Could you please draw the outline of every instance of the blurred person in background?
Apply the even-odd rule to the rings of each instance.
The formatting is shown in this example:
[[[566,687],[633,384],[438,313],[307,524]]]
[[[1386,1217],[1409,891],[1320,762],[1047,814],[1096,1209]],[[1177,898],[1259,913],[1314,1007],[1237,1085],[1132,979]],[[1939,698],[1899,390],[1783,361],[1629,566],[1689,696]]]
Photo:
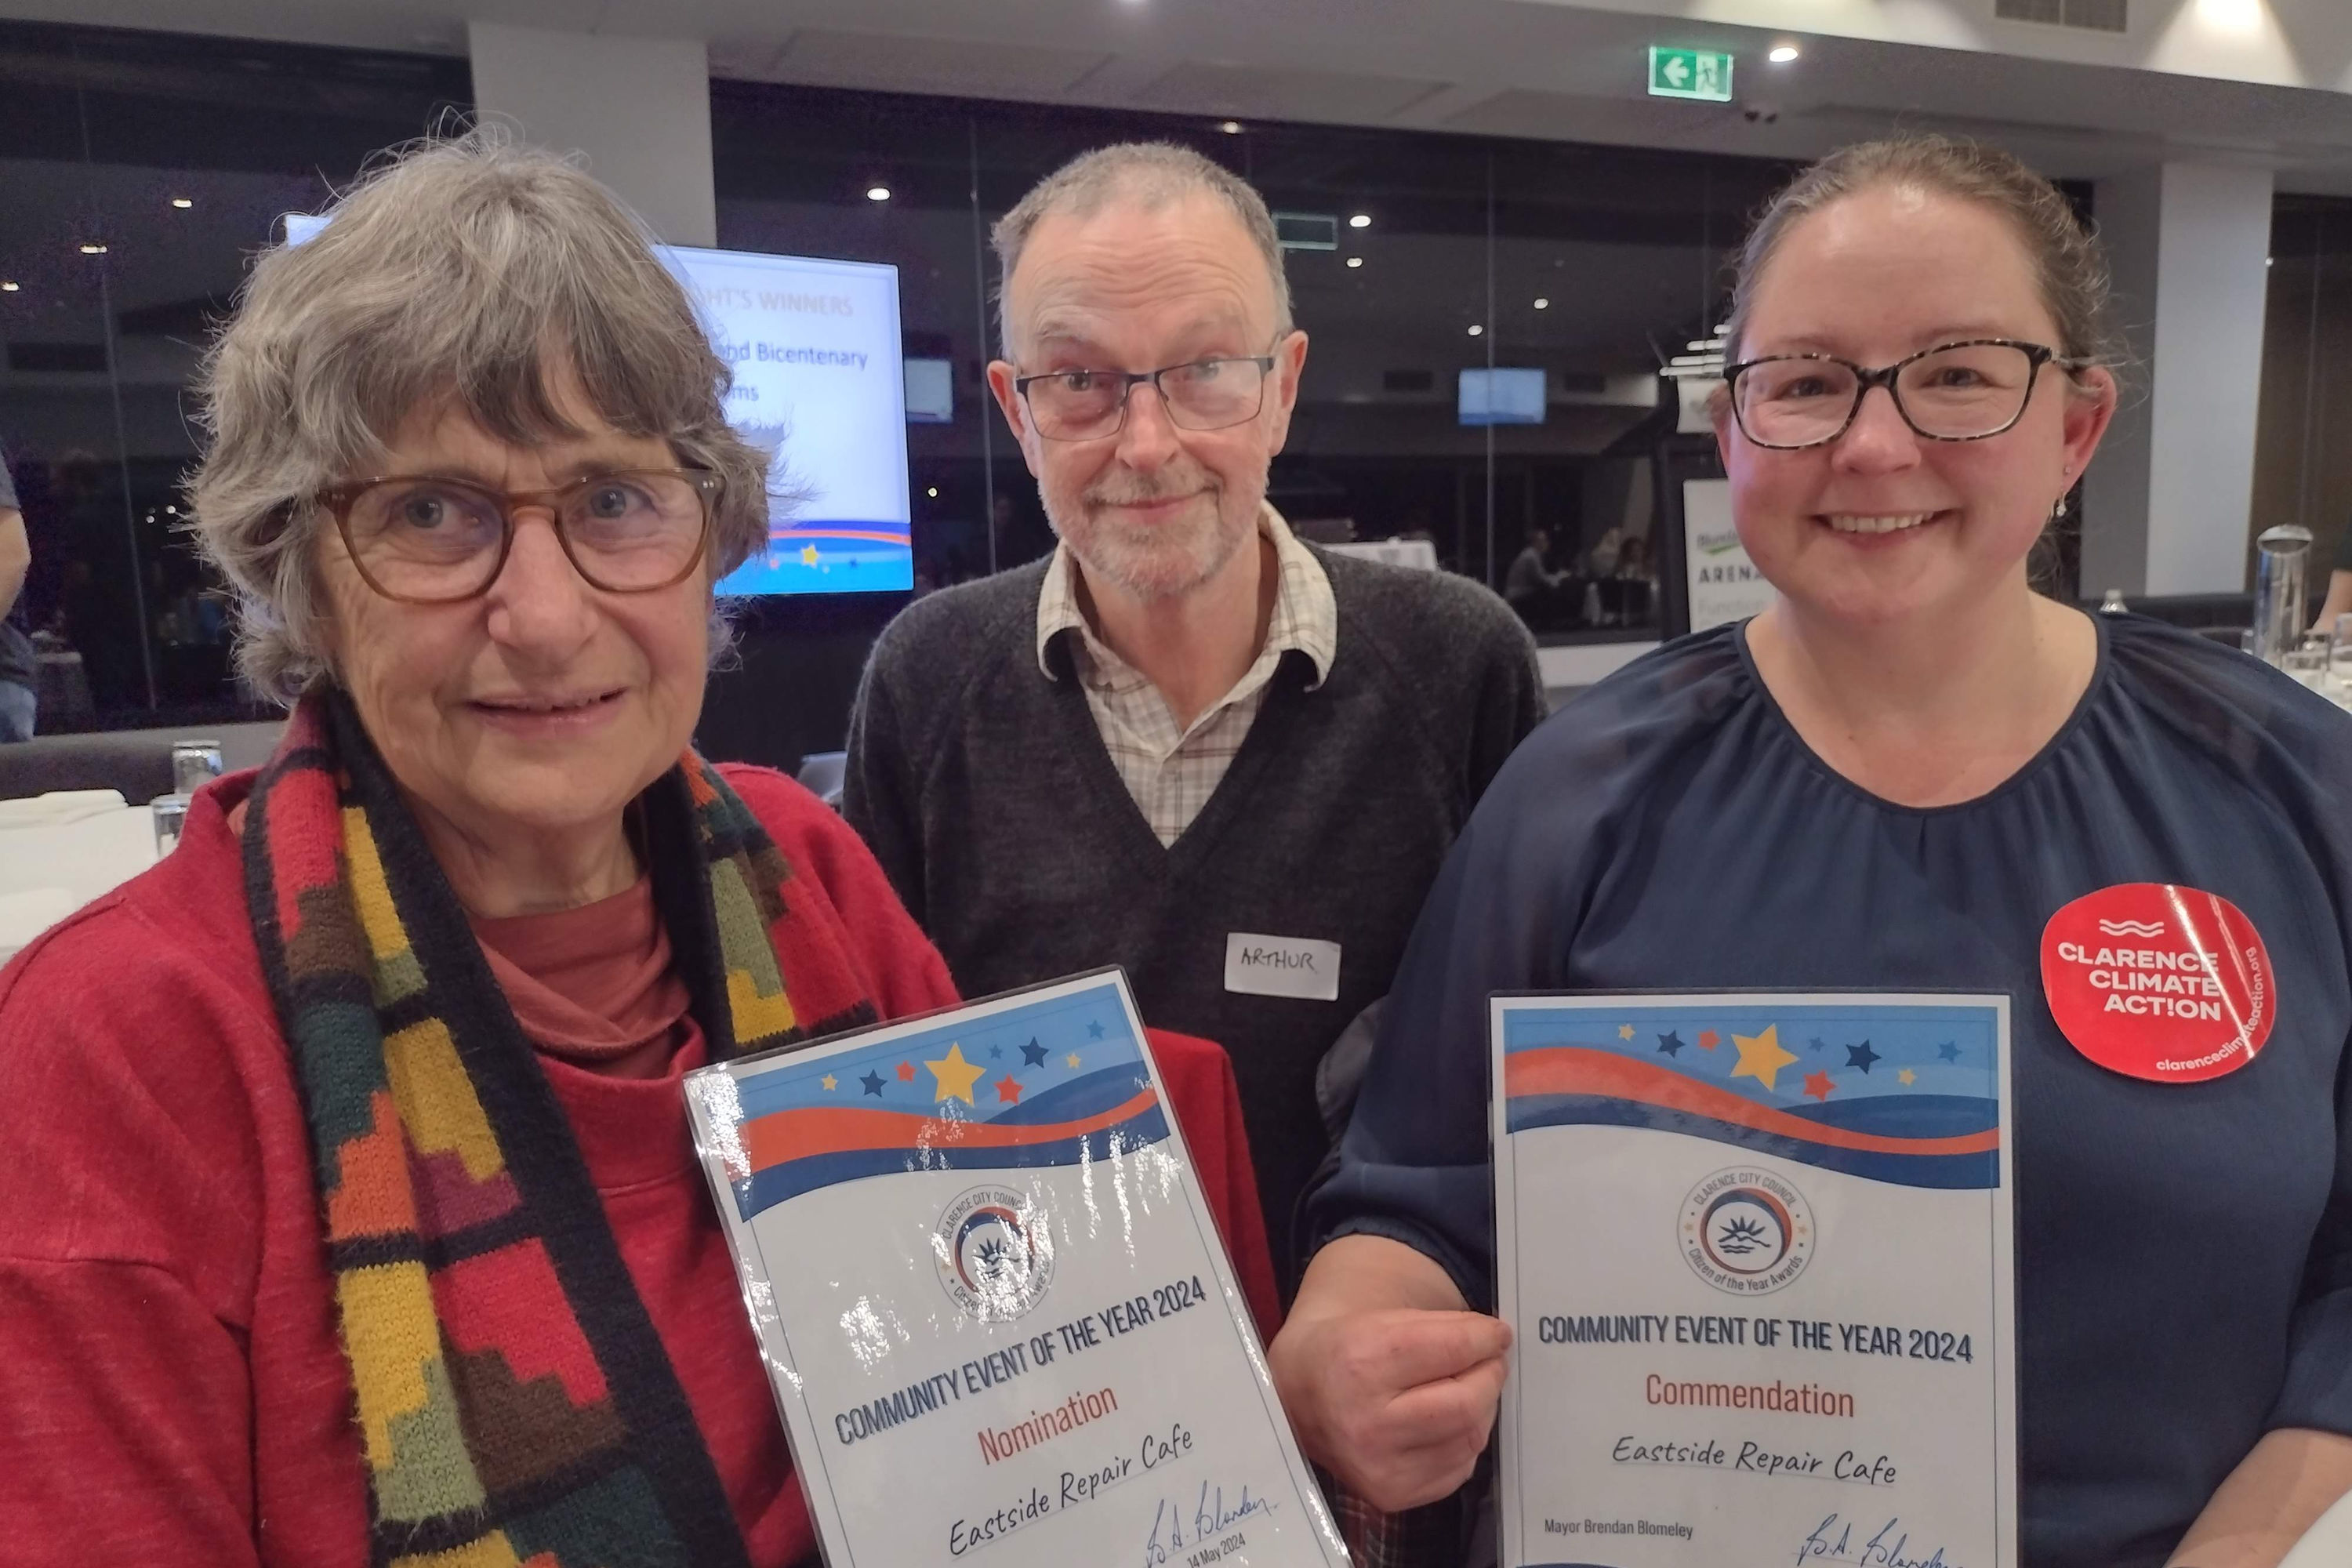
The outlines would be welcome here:
[[[31,553],[25,521],[5,458],[0,455],[0,743],[31,740],[36,729],[38,661],[32,640],[14,618],[31,567]]]

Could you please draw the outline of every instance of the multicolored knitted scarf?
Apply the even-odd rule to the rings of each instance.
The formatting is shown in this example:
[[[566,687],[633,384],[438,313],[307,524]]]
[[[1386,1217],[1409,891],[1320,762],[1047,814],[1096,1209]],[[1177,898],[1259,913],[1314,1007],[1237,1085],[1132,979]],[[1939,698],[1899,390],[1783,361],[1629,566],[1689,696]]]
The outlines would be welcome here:
[[[312,1139],[342,1344],[352,1371],[372,1501],[373,1562],[420,1568],[622,1568],[747,1564],[745,1547],[690,1408],[629,1275],[567,1121],[469,930],[466,916],[346,697],[331,692],[304,700],[250,797],[243,837],[249,911],[283,1032],[291,1045]],[[832,925],[795,911],[794,871],[740,799],[691,752],[639,800],[658,908],[714,1059],[872,1021],[876,1014]]]

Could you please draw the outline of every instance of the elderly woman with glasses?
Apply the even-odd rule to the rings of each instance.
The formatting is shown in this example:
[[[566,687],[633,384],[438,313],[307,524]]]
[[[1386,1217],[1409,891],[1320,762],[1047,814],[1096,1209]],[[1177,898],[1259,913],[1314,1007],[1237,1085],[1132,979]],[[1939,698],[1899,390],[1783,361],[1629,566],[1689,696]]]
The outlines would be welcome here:
[[[200,794],[174,855],[33,946],[0,976],[0,1138],[9,1172],[0,1215],[0,1519],[36,1553],[101,1563],[785,1564],[812,1555],[811,1531],[730,1260],[689,1144],[678,1076],[709,1059],[954,1001],[947,972],[854,835],[814,798],[773,773],[706,764],[689,747],[715,648],[714,583],[766,542],[768,461],[726,424],[726,370],[635,222],[596,184],[557,160],[475,138],[415,151],[348,195],[318,237],[264,255],[204,374],[210,444],[193,487],[198,541],[242,591],[245,672],[295,710],[272,763]]]
[[[2021,1561],[2036,1568],[2269,1568],[2352,1483],[2352,720],[2259,661],[2147,619],[2089,616],[2032,591],[2028,559],[2094,455],[2116,404],[2101,323],[2107,275],[2095,243],[2061,194],[2001,153],[1923,137],[1849,148],[1803,174],[1759,222],[1740,265],[1717,426],[1740,539],[1780,596],[1762,615],[1674,643],[1572,702],[1517,752],[1476,811],[1433,893],[1397,979],[1337,1175],[1312,1205],[1318,1251],[1270,1360],[1306,1450],[1376,1505],[1408,1510],[1458,1489],[1489,1440],[1508,1355],[1545,1353],[1495,1319],[1486,1070],[1488,997],[1498,991],[1999,992],[2011,999],[2018,1275]],[[2220,968],[2252,1011],[2167,1032],[2143,987],[2114,982],[2107,1012],[2077,995],[2061,938],[2098,919],[2167,963],[2200,938],[2130,910],[2221,910],[2238,914]],[[1867,1043],[1779,1078],[1676,1062],[1776,1117],[1800,1113],[1877,1060]],[[1822,1427],[1754,1418],[1738,1435],[1836,1449]],[[1819,1540],[1795,1554],[1861,1562],[1911,1560],[1876,1546],[1853,1558]],[[1698,1437],[1705,1417],[1654,1435]],[[1822,1512],[1878,1507],[1825,1497]]]

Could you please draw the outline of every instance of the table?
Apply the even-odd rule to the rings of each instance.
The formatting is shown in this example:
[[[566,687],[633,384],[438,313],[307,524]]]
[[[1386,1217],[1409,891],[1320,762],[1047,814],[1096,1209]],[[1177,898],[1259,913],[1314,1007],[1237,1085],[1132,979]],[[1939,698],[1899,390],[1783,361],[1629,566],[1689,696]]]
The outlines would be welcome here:
[[[2352,1496],[2347,1496],[2330,1510],[2303,1538],[2282,1563],[2279,1568],[2339,1568],[2352,1561]]]
[[[58,889],[77,909],[156,863],[152,815],[146,806],[115,806],[66,824],[0,826],[0,895],[26,894]],[[37,936],[39,928],[24,931],[0,921],[0,963]]]

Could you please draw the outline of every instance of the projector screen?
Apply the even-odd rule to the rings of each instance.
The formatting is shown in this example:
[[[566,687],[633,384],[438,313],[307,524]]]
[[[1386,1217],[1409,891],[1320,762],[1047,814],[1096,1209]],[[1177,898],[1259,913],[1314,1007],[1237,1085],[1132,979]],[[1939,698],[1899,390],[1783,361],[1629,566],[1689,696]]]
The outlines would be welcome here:
[[[656,245],[656,254],[689,292],[719,353],[733,370],[728,420],[751,443],[778,456],[777,478],[805,493],[793,515],[773,520],[765,546],[717,585],[729,595],[905,591],[913,586],[907,436],[908,368],[902,361],[897,268],[885,265]],[[952,419],[950,378],[916,372],[916,385],[927,394],[920,417]],[[327,225],[326,216],[289,213],[282,220],[288,244],[303,244]]]
[[[728,406],[730,422],[754,445],[779,454],[782,475],[808,493],[793,516],[773,521],[766,546],[718,584],[721,595],[762,595],[908,590],[912,584],[906,396],[896,268],[892,266],[660,246],[656,252],[687,288],[706,321],[715,347],[735,373]]]
[[[1458,394],[1458,422],[1465,426],[1512,424],[1539,425],[1544,422],[1546,405],[1546,372],[1540,368],[1466,369],[1460,373]]]

